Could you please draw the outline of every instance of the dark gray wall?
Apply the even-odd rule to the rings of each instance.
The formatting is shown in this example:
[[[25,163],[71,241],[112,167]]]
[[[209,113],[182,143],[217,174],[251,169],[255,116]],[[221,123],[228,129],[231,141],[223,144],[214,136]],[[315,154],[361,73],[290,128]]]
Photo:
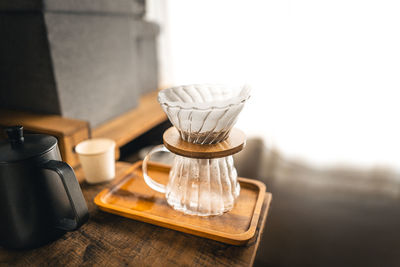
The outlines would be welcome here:
[[[0,13],[0,34],[1,38],[0,45],[0,107],[5,108],[22,108],[26,110],[32,110],[40,112],[61,114],[52,68],[49,49],[46,34],[44,34],[44,17],[39,13],[26,13],[22,14],[14,13]]]
[[[8,108],[56,114],[89,121],[93,127],[135,107],[139,98],[142,93],[158,89],[158,63],[156,49],[156,40],[159,30],[159,26],[142,20],[145,10],[144,1],[138,0],[88,0],[76,1],[72,0],[14,1],[0,1],[0,35],[2,39],[0,43],[0,108]]]

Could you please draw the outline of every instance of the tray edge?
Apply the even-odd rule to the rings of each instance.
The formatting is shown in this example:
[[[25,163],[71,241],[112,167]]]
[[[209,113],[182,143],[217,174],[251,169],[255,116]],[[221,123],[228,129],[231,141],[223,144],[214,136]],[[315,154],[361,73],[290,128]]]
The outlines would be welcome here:
[[[102,201],[102,197],[108,193],[111,188],[106,188],[99,192],[94,199],[94,203],[102,210],[109,213],[143,222],[162,227],[210,239],[233,245],[245,245],[255,234],[257,229],[257,225],[260,218],[263,203],[266,197],[266,186],[263,182],[256,180],[242,177],[238,177],[238,180],[245,183],[255,185],[258,189],[258,194],[252,217],[247,230],[241,233],[236,234],[232,234],[187,224],[174,221],[170,219],[150,214],[146,214],[146,216],[141,212],[126,208],[111,205]],[[154,162],[149,162],[148,165],[155,165],[155,167],[170,168],[170,166],[165,164],[161,164]],[[129,169],[134,170],[142,164],[142,160],[131,165],[137,167]],[[266,209],[268,210],[271,199],[270,195],[269,198]],[[117,183],[123,180],[128,173],[126,173]],[[162,218],[161,222],[158,218]]]

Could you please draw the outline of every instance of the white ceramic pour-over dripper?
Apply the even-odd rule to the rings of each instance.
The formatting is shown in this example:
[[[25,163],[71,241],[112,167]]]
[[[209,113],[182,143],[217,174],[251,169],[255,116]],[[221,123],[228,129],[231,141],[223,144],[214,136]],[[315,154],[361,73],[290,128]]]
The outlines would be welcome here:
[[[219,85],[192,85],[180,86],[161,90],[158,95],[158,100],[171,122],[178,130],[182,139],[188,142],[200,144],[212,144],[220,142],[226,139],[246,101],[250,95],[250,91],[249,87],[245,86],[236,87]]]

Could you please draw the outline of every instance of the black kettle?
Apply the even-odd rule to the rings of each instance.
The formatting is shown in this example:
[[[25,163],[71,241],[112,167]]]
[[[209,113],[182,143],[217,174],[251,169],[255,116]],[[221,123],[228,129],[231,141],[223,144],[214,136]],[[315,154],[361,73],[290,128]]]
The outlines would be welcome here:
[[[5,129],[9,139],[0,143],[0,246],[7,248],[21,249],[37,247],[59,238],[67,231],[75,230],[88,220],[89,215],[85,200],[73,170],[68,164],[62,161],[55,137],[41,134],[28,134],[23,136],[23,126],[16,126]]]

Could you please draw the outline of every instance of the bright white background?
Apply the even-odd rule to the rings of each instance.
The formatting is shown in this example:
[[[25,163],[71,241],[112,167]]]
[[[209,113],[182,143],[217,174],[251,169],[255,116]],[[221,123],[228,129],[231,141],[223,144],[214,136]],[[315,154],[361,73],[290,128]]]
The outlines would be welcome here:
[[[363,166],[388,166],[400,170],[400,1],[334,0],[297,1],[281,0],[274,1],[224,0],[149,0],[148,19],[157,21],[163,25],[160,39],[161,81],[163,86],[206,82],[247,83],[253,87],[252,97],[242,114],[237,125],[249,135],[263,137],[268,147],[275,147],[288,157],[297,158],[322,166],[342,163]]]

